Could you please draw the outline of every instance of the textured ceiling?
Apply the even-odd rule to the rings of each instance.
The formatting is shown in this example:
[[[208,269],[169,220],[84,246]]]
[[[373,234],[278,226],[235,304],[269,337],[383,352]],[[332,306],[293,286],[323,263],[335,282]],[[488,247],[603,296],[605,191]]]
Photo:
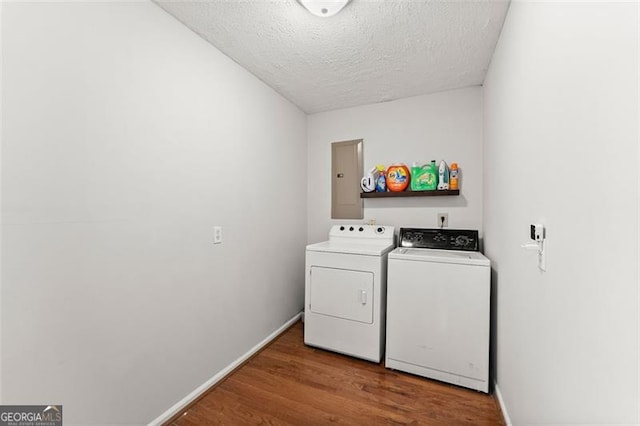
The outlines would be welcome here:
[[[242,66],[308,113],[324,111],[391,100],[450,89],[482,84],[508,8],[508,1],[464,0],[451,1],[437,0],[353,0],[336,16],[325,18],[313,16],[295,0],[154,0],[157,4]]]

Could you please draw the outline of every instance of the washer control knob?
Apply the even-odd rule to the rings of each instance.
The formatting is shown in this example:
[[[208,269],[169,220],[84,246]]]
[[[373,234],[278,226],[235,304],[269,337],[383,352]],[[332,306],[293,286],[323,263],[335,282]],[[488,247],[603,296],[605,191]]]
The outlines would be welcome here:
[[[362,228],[361,226],[359,229],[360,232],[363,232],[364,230],[363,226]]]
[[[354,229],[354,227],[352,226],[348,229],[351,231],[355,230]]]
[[[383,227],[379,227],[376,229],[376,233],[380,234],[384,233],[384,229]]]

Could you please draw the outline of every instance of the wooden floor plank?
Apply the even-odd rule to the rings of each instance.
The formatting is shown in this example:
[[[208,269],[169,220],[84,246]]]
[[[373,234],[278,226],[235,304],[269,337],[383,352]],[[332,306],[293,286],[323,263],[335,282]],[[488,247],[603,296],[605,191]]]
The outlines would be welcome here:
[[[387,369],[381,365],[306,346],[304,344],[302,323],[297,323],[239,369],[210,391],[171,424],[177,426],[212,425],[322,425],[327,424],[350,425],[505,425],[494,396]]]

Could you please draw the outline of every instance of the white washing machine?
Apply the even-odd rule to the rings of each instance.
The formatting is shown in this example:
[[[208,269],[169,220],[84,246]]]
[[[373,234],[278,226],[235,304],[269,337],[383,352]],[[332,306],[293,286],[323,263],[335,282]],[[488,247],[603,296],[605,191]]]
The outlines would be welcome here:
[[[353,225],[336,225],[331,228],[328,241],[306,246],[306,253],[304,337],[305,344],[376,362],[381,362],[384,346],[386,291],[387,254],[394,248],[394,227],[355,224]]]
[[[490,261],[478,251],[478,232],[466,230],[416,229],[401,228],[399,235],[398,248],[389,254],[388,265],[386,367],[403,371],[485,392],[489,391],[490,275]]]

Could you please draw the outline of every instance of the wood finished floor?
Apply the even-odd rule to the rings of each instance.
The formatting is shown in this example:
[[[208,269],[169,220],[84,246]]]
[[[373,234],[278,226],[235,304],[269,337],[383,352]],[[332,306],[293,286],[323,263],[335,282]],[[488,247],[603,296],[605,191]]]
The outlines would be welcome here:
[[[303,324],[298,322],[257,355],[219,384],[171,424],[175,426],[214,425],[318,425],[331,424],[354,425],[504,425],[499,406],[493,396],[387,369],[381,365],[305,346],[303,342]]]

